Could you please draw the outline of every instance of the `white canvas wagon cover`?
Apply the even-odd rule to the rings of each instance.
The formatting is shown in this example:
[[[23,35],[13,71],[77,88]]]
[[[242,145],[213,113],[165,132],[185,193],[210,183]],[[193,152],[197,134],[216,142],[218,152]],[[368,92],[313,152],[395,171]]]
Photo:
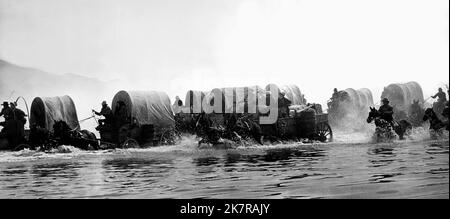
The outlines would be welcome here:
[[[372,94],[370,90],[366,88],[362,88],[357,90],[350,88],[344,90],[348,95],[352,104],[355,109],[362,109],[367,110],[366,108],[370,106],[374,106],[373,98]]]
[[[79,129],[79,124],[76,109],[73,100],[69,96],[65,95],[66,96],[46,97],[35,97],[31,105],[30,116],[30,125],[37,125],[50,131],[53,131],[53,126],[55,121],[64,121],[68,124],[71,129]]]
[[[270,86],[275,86],[273,87],[278,88],[279,92],[281,92],[285,93],[285,97],[289,100],[290,100],[292,105],[306,105],[306,101],[298,86],[293,84],[278,86],[274,84],[268,84],[265,89],[269,92]]]
[[[112,109],[114,114],[119,101],[123,101],[125,104],[128,117],[134,119],[141,125],[154,125],[155,130],[163,128],[174,127],[175,124],[173,111],[172,111],[170,99],[166,93],[157,91],[126,91],[122,90],[117,93],[114,97],[112,103]]]
[[[419,101],[422,105],[424,102],[424,97],[422,89],[420,85],[416,82],[412,81],[404,84],[399,83],[391,84],[384,88],[381,98],[385,97],[389,99],[391,105],[396,107],[407,112],[408,112],[409,108],[414,101]]]

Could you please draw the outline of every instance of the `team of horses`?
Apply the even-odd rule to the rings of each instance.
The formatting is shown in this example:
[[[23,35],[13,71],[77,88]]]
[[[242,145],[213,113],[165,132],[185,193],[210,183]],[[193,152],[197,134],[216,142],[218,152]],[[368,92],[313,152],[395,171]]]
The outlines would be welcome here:
[[[223,147],[227,148],[234,147],[237,145],[246,143],[250,142],[258,144],[263,145],[263,133],[261,128],[258,123],[251,119],[251,115],[241,115],[231,114],[229,118],[226,119],[227,122],[223,126],[219,125],[214,125],[210,117],[204,113],[200,113],[194,121],[193,126],[193,134],[201,138],[198,144],[201,148],[203,144],[204,145],[214,145],[215,148],[219,147]]]
[[[235,147],[236,143],[241,144],[250,142],[262,145],[264,137],[270,138],[270,136],[263,136],[261,128],[250,116],[235,116],[232,118],[228,118],[225,127],[213,127],[212,122],[206,114],[199,114],[193,122],[192,127],[187,127],[201,139],[198,143],[199,146],[209,144],[213,144],[216,148],[221,145],[225,148]],[[51,132],[43,128],[35,127],[31,127],[29,139],[29,144],[21,144],[14,150],[20,150],[33,144],[32,148],[49,149],[62,145],[69,145],[86,150],[93,150],[100,149],[100,144],[94,133],[86,130],[71,129],[65,121],[54,121],[53,131]],[[381,142],[392,141],[397,137],[402,140],[411,133],[413,125],[408,121],[404,119],[390,122],[383,119],[381,114],[375,107],[370,107],[369,115],[366,121],[369,123],[375,122],[375,131],[374,136],[377,142]],[[448,119],[449,111],[448,106],[442,112],[443,117],[447,119],[444,122],[431,107],[424,110],[423,121],[429,121],[429,128],[432,136],[443,136],[444,130],[449,130],[449,124]]]
[[[71,129],[65,121],[60,120],[54,122],[52,131],[42,128],[38,126],[34,126],[30,127],[30,133],[28,142],[24,142],[12,150],[21,150],[26,148],[31,149],[37,149],[45,151],[50,149],[55,148],[61,145],[68,145],[85,150],[94,150],[99,149],[100,144],[94,133],[86,130]]]
[[[232,142],[236,142],[240,143],[247,142],[251,142],[262,145],[264,137],[260,126],[249,116],[237,116],[228,120],[226,127],[213,127],[209,118],[204,114],[199,114],[195,120],[193,127],[193,133],[200,137],[199,146],[206,144],[223,145],[223,147],[232,147]],[[99,149],[99,143],[94,133],[87,130],[72,130],[65,121],[55,121],[53,128],[53,133],[49,133],[43,134],[39,137],[34,136],[34,140],[40,142],[40,145],[71,145],[85,150],[94,149]],[[368,124],[374,121],[376,127],[374,136],[377,142],[387,141],[391,141],[397,137],[401,140],[410,135],[413,125],[405,119],[389,122],[383,119],[380,112],[375,107],[370,107],[369,114],[367,120]],[[442,121],[431,107],[424,110],[423,122],[429,121],[430,125],[430,131],[435,135],[442,136],[444,130],[449,130],[448,113],[449,110],[447,106],[443,111],[443,116],[448,120]],[[50,139],[54,142],[50,143],[47,139]]]
[[[373,107],[370,107],[370,111],[367,120],[368,124],[374,121],[376,127],[374,137],[377,142],[390,141],[396,138],[396,134],[401,141],[404,137],[410,134],[413,126],[410,122],[404,119],[398,121],[394,121],[390,122],[383,119],[381,113]],[[443,110],[442,115],[446,120],[444,121],[440,119],[435,111],[431,108],[425,109],[422,121],[429,121],[430,125],[429,129],[432,137],[440,136],[442,138],[444,130],[449,130],[449,124],[448,119],[449,111],[448,106]]]

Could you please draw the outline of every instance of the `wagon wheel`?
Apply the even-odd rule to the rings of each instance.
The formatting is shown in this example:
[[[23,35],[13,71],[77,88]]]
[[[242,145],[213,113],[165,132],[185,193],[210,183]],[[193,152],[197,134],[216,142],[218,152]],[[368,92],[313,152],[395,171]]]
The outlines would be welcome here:
[[[171,131],[173,135],[176,140],[180,140],[182,139],[182,135],[181,131],[175,128],[171,130]]]
[[[121,148],[125,148],[123,149],[130,148],[137,148],[139,147],[139,143],[135,140],[131,138],[127,138],[127,140],[126,140],[121,144]]]
[[[331,142],[333,139],[333,135],[332,130],[329,124],[325,122],[323,123],[318,123],[316,127],[316,131],[317,139],[318,140],[322,142]]]
[[[163,132],[160,138],[160,143],[165,144],[171,145],[175,144],[177,139],[180,140],[181,138],[181,134],[180,134],[174,130],[168,129]]]

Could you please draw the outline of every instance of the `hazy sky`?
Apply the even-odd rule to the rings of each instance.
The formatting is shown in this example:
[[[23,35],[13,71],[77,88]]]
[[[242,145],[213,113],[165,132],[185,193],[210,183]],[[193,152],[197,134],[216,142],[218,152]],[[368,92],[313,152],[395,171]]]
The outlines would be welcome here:
[[[427,95],[448,81],[449,63],[449,0],[380,0],[374,1],[350,0],[297,1],[291,0],[77,0],[0,0],[0,58],[20,65],[32,67],[53,73],[74,73],[106,80],[119,79],[124,81],[124,86],[133,86],[137,89],[164,90],[173,98],[176,94],[184,97],[187,88],[204,90],[216,87],[254,85],[264,86],[269,83],[288,84],[297,84],[309,100],[322,103],[329,98],[334,87],[341,89],[368,87],[373,91],[377,103],[382,88],[392,82],[419,81]]]

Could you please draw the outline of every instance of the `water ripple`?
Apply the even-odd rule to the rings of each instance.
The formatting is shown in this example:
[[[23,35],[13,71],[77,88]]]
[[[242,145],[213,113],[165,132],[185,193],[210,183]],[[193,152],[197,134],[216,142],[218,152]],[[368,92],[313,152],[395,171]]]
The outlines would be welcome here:
[[[144,149],[114,150],[90,152],[76,151],[69,153],[25,151],[17,152],[0,152],[0,198],[175,198],[355,198],[449,198],[449,144],[448,140],[408,141],[387,144],[343,143],[306,145],[302,144],[245,147],[231,150],[199,150],[193,145],[186,144],[175,146]]]

